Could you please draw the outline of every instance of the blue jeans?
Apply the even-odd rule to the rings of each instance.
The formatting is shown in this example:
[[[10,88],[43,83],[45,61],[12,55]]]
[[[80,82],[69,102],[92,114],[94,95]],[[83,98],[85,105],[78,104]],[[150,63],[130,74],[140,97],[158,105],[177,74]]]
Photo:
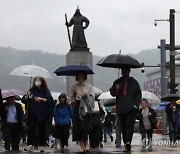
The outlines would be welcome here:
[[[107,141],[107,136],[108,134],[111,138],[112,134],[112,128],[111,127],[103,126],[104,140],[106,143]]]

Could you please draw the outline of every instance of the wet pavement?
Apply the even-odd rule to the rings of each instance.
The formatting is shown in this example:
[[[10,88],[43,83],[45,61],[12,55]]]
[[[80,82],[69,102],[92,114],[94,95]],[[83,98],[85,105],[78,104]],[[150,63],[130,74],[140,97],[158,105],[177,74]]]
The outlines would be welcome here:
[[[136,133],[135,133],[133,137],[132,146],[132,151],[131,153],[137,154],[141,153],[145,153],[162,154],[180,154],[180,142],[179,140],[176,144],[176,146],[173,146],[169,145],[168,136],[164,135],[159,135],[155,134],[153,138],[153,149],[151,152],[147,150],[144,152],[142,152],[141,147],[141,138],[140,134]],[[116,148],[114,142],[110,142],[110,138],[109,141],[106,143],[104,143],[104,148],[100,149],[102,148],[93,149],[89,152],[87,153],[109,154],[119,154],[123,153],[124,148],[123,144],[121,148]],[[74,154],[75,153],[79,153],[79,145],[78,145],[74,142],[70,142],[69,144],[69,148],[65,149],[64,153]],[[45,153],[59,153],[61,152],[57,149],[52,149],[48,147]],[[29,153],[22,150],[26,147],[25,146],[24,144],[20,144],[20,152],[12,152],[15,153]],[[0,151],[0,153],[11,153],[9,152],[4,152],[3,147],[1,142]],[[39,153],[38,151],[36,152],[30,152],[33,153]],[[71,140],[70,138],[69,142]]]

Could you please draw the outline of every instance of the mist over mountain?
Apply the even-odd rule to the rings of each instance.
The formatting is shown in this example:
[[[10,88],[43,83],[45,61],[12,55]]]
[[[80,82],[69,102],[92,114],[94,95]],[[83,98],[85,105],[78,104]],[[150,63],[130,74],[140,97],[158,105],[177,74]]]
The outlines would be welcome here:
[[[64,92],[66,92],[66,82],[65,77],[58,77],[53,73],[59,66],[63,66],[66,65],[66,59],[65,55],[52,54],[50,53],[44,52],[40,50],[31,50],[27,51],[19,50],[8,47],[0,47],[0,88],[3,89],[17,88],[25,92],[29,89],[30,78],[13,76],[9,75],[10,72],[15,68],[21,65],[28,65],[32,64],[37,65],[43,67],[49,71],[52,75],[54,79],[47,79],[48,85],[51,91]],[[104,91],[108,91],[114,80],[118,78],[118,69],[108,68],[103,68],[96,65],[97,63],[102,57],[98,56],[96,56],[94,52],[93,55],[93,69],[95,73],[94,78],[94,86]],[[156,65],[160,63],[160,51],[157,49],[149,49],[151,50],[146,50],[141,52],[137,54],[131,54],[131,56],[135,57],[140,63],[144,62],[146,66],[147,65]],[[145,74],[150,71],[151,71],[156,68],[145,68],[145,73],[141,73],[141,69],[132,69],[131,76],[133,76],[138,80],[140,84],[142,89],[144,88],[143,85],[146,79]]]

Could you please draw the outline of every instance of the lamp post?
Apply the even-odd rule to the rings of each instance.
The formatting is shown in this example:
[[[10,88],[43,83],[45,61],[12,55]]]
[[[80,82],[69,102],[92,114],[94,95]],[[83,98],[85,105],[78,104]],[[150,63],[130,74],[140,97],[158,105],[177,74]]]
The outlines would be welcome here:
[[[175,17],[174,13],[175,15],[175,11],[174,9],[170,9],[170,14],[169,18],[170,26],[170,92],[171,94],[175,94],[176,93],[175,88],[175,54],[176,56],[175,49]]]
[[[154,25],[157,26],[157,21],[168,21],[170,24],[170,43],[169,47],[170,53],[170,92],[171,94],[175,94],[176,93],[175,86],[176,88],[175,84],[176,86],[175,81],[175,56],[176,54],[175,49],[176,51],[175,46],[175,9],[170,9],[169,19],[157,20],[156,19]]]

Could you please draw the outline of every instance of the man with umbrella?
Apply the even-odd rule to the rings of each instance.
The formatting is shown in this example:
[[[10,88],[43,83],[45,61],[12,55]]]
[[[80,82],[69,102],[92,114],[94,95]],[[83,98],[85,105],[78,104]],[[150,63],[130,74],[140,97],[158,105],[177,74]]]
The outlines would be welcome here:
[[[23,132],[23,125],[22,121],[23,115],[24,114],[22,108],[21,104],[15,102],[15,96],[16,96],[22,93],[21,91],[17,90],[3,90],[2,93],[2,95],[0,99],[2,100],[3,97],[6,101],[3,105],[1,100],[1,117],[3,126],[3,130],[5,143],[5,149],[6,151],[15,150],[19,150],[19,134]]]
[[[112,87],[110,88],[110,92],[112,96],[116,96],[117,115],[119,116],[120,121],[122,129],[123,139],[123,141],[125,145],[125,151],[131,151],[131,143],[133,134],[135,119],[135,110],[139,108],[139,104],[142,96],[141,91],[139,84],[134,78],[129,76],[130,72],[131,71],[129,67],[125,66],[121,68],[122,77],[121,77],[115,81],[114,82]]]
[[[122,77],[121,77],[115,81],[114,81],[113,85],[110,89],[110,92],[112,96],[116,96],[116,98],[117,114],[120,120],[122,130],[123,140],[123,141],[125,145],[125,151],[130,152],[131,150],[131,143],[132,139],[135,120],[135,115],[137,111],[134,111],[139,109],[139,105],[141,101],[142,96],[141,91],[139,84],[134,78],[129,76],[130,72],[130,68],[141,68],[142,66],[136,59],[128,55],[118,54],[112,54],[100,60],[97,64],[99,66],[104,67],[117,68],[121,69]]]

